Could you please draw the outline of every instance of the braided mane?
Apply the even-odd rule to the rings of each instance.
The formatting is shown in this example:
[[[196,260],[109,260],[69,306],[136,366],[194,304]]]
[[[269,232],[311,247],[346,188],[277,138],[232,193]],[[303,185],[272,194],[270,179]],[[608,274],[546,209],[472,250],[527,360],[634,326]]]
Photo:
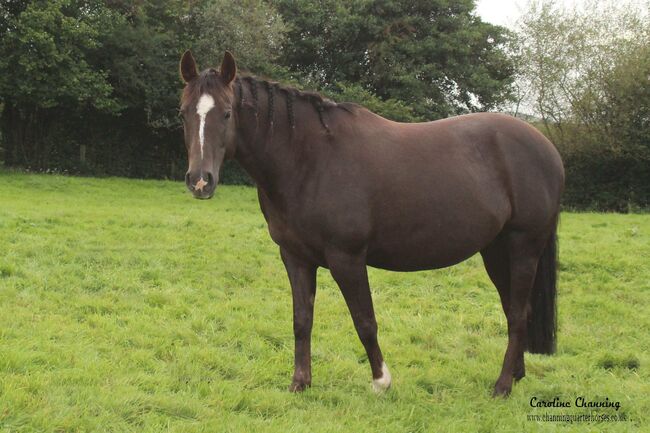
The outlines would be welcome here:
[[[249,75],[236,77],[237,94],[240,108],[244,99],[243,92],[244,85],[246,85],[253,97],[253,104],[256,112],[259,112],[259,88],[264,89],[267,93],[268,105],[268,120],[272,131],[275,115],[275,94],[282,94],[285,98],[290,129],[295,129],[295,119],[294,104],[295,100],[301,100],[308,101],[315,109],[317,113],[321,124],[323,128],[330,132],[329,126],[326,121],[325,113],[329,110],[337,108],[341,108],[348,112],[352,112],[356,105],[351,103],[337,103],[329,99],[322,96],[318,92],[303,91],[294,87],[282,85],[280,83]]]

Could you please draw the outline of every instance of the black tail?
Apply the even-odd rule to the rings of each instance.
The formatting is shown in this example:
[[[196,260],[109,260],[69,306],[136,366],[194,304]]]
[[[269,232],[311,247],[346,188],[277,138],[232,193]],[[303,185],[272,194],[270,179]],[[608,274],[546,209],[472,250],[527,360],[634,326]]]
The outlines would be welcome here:
[[[551,354],[555,352],[556,346],[556,298],[557,268],[558,259],[557,252],[557,237],[555,229],[546,246],[538,263],[536,276],[530,299],[530,307],[527,326],[527,352],[543,354]]]

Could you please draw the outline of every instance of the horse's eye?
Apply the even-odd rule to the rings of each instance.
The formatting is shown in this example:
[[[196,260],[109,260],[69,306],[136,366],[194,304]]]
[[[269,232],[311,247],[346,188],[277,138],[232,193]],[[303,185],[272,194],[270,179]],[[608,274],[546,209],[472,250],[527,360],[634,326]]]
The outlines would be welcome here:
[[[226,119],[229,119],[231,116],[231,111],[226,111],[224,115],[225,120]]]

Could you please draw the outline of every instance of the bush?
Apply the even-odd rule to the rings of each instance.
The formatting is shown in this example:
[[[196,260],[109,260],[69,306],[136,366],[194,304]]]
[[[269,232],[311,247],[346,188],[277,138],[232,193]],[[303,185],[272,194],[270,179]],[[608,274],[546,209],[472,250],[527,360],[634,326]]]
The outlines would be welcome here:
[[[606,211],[627,212],[640,208],[650,208],[650,162],[639,160],[631,155],[619,154],[610,150],[600,150],[588,147],[577,151],[566,153],[563,156],[566,172],[566,188],[563,198],[564,206],[572,209]]]

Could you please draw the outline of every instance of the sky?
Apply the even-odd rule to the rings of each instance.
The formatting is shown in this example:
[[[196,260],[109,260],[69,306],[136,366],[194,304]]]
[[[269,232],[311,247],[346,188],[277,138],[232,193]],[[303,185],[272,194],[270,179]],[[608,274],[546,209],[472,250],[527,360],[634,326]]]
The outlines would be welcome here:
[[[526,0],[477,0],[477,10],[478,14],[484,21],[508,27],[512,27],[512,25],[520,14],[519,8],[525,5]]]
[[[507,27],[513,28],[517,19],[521,14],[522,9],[524,9],[528,3],[528,0],[477,0],[477,7],[478,15],[485,21]],[[555,0],[560,5],[570,8],[576,5],[583,5],[587,0]],[[631,3],[642,5],[644,0],[631,0]]]
[[[477,10],[479,15],[484,21],[512,28],[515,22],[520,15],[522,10],[527,4],[529,0],[477,0]],[[581,4],[585,0],[556,0],[558,4],[568,7]]]

